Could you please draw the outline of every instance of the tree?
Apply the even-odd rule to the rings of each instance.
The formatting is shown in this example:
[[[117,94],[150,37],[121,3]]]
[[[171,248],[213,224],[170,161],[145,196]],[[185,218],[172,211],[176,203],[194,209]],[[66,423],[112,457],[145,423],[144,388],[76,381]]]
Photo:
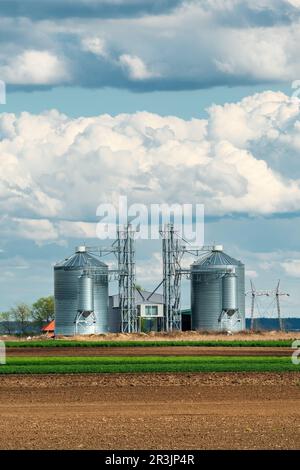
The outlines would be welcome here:
[[[11,311],[7,311],[5,312],[1,312],[0,315],[1,328],[4,333],[9,335],[12,334],[13,330],[12,320],[13,322],[13,320]]]
[[[135,289],[139,291],[143,291],[145,289],[139,284],[135,284]]]
[[[40,325],[41,327],[44,323],[48,323],[54,319],[54,299],[53,295],[48,297],[43,297],[39,299],[33,304],[32,309],[32,316],[36,323]]]
[[[10,310],[10,313],[13,319],[17,322],[19,330],[20,330],[21,334],[25,334],[26,330],[27,325],[28,326],[31,316],[31,309],[28,305],[24,303],[20,303],[15,307]]]

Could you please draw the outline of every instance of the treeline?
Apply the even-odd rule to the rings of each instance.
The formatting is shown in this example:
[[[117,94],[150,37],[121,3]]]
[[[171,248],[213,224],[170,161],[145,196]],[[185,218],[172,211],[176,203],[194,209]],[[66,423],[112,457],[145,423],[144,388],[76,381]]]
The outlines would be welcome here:
[[[17,332],[22,335],[25,334],[30,326],[40,328],[54,319],[54,296],[49,296],[47,297],[43,297],[39,299],[31,305],[24,303],[20,303],[5,312],[0,312],[0,320],[2,333],[8,334],[12,334]]]

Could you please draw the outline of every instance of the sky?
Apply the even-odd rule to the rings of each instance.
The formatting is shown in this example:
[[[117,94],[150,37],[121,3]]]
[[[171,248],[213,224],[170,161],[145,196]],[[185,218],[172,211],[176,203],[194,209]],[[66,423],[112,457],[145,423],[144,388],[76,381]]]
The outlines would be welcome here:
[[[127,195],[130,203],[205,204],[205,243],[222,243],[226,252],[245,262],[247,290],[251,278],[258,289],[273,289],[280,278],[283,292],[289,293],[290,297],[282,297],[283,316],[300,316],[300,258],[299,235],[300,209],[300,68],[299,53],[300,33],[300,0],[4,0],[0,0],[0,80],[6,84],[6,103],[0,104],[0,312],[22,301],[30,303],[53,292],[53,264],[73,253],[75,246],[84,242],[91,246],[100,243],[96,236],[97,208],[100,203],[117,202],[119,195]],[[147,289],[154,288],[161,279],[160,243],[156,241],[137,242],[137,282]],[[189,283],[184,279],[182,307],[189,306]],[[275,314],[267,303],[261,305],[261,312],[267,315]]]

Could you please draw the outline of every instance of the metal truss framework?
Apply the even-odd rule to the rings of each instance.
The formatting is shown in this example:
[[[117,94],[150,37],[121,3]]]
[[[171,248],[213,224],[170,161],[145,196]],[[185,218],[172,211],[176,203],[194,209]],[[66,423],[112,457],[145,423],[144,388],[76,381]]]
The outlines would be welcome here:
[[[275,291],[277,310],[277,314],[279,322],[280,329],[282,332],[283,328],[283,324],[281,315],[280,296],[289,296],[290,294],[285,292],[281,292],[280,289],[280,280],[278,280],[277,286]]]
[[[119,297],[119,305],[121,313],[121,331],[125,333],[132,333],[138,331],[138,327],[137,312],[135,296],[136,275],[135,254],[135,242],[134,237],[135,233],[132,229],[130,225],[124,227],[124,229],[118,229],[117,248],[118,263]]]
[[[121,228],[119,225],[117,232],[117,240],[109,247],[86,247],[87,251],[96,253],[100,256],[104,256],[105,254],[114,253],[117,258],[118,266],[116,270],[109,270],[109,276],[118,281],[119,287],[119,305],[121,316],[121,331],[125,333],[132,333],[138,331],[137,311],[135,299],[136,270],[135,257],[135,233],[130,224]]]
[[[96,316],[94,312],[95,311],[88,312],[82,311],[78,311],[75,318],[74,322],[75,328],[75,335],[79,334],[78,333],[78,327],[82,325],[83,326],[90,326],[94,325],[94,333],[96,333]]]
[[[172,224],[168,224],[160,233],[162,240],[163,273],[163,287],[164,309],[164,321],[163,330],[169,332],[175,330],[181,330],[180,300],[181,298],[181,261],[183,254],[181,239],[177,235]]]
[[[280,281],[279,279],[275,289],[271,290],[256,290],[256,289],[252,280],[250,280],[251,290],[245,294],[247,295],[251,295],[251,322],[250,327],[252,331],[254,328],[254,323],[255,303],[256,297],[264,296],[271,297],[275,297],[276,303],[277,312],[277,316],[279,323],[279,327],[282,332],[283,328],[283,323],[281,315],[281,311],[280,298],[282,296],[288,296],[291,294],[284,292],[280,292]]]
[[[190,268],[181,268],[181,262],[185,253],[191,254],[197,257],[213,250],[215,246],[211,245],[197,247],[193,246],[183,239],[174,228],[174,224],[167,224],[160,232],[162,240],[163,275],[164,318],[164,330],[167,331],[181,330],[181,316],[180,312],[181,296],[181,280],[183,275],[190,277]]]

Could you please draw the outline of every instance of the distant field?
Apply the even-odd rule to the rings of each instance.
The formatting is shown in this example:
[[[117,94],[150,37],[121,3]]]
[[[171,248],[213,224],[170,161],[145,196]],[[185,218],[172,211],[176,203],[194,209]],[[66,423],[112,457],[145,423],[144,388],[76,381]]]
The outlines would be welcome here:
[[[36,348],[51,347],[104,347],[155,347],[159,346],[163,347],[178,346],[187,347],[185,346],[216,347],[220,346],[225,347],[291,347],[292,339],[281,339],[279,340],[200,340],[185,340],[143,341],[142,340],[136,341],[87,341],[54,340],[20,341],[6,341],[5,343],[7,348],[13,347],[15,348],[38,347]]]
[[[246,357],[248,356],[239,357],[209,356],[211,357],[197,356],[181,356],[167,357],[149,356],[147,357],[26,357],[9,357],[6,365],[0,366],[0,374],[41,374],[94,373],[136,373],[159,372],[276,372],[300,371],[300,366],[293,365],[290,357]]]
[[[148,449],[148,451],[170,449],[174,454],[185,448],[190,455],[195,450],[249,450],[299,450],[300,434],[300,374],[296,372],[230,373],[220,373],[83,374],[13,375],[0,376],[0,450],[98,450],[103,449],[112,454],[127,449],[127,455],[132,455],[132,450]]]

